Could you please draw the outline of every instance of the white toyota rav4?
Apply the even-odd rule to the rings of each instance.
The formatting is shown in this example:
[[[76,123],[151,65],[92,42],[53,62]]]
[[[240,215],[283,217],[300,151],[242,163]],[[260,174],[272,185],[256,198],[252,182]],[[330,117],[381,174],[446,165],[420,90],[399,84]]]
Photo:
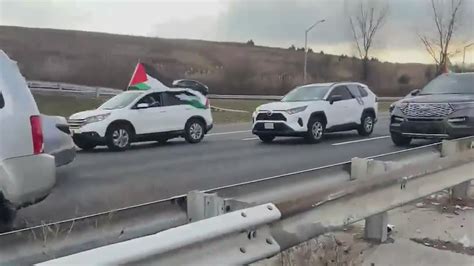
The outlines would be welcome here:
[[[183,137],[190,143],[198,143],[213,126],[213,121],[208,99],[199,92],[189,89],[170,89],[166,90],[126,91],[112,98],[95,110],[81,112],[72,115],[68,120],[75,144],[81,149],[90,150],[99,145],[106,145],[113,150],[126,150],[132,142],[147,141],[156,141],[163,143],[172,138]]]
[[[312,84],[298,87],[290,92],[279,102],[270,103],[259,106],[253,114],[253,125],[252,132],[256,135],[264,142],[272,142],[276,136],[303,136],[310,142],[315,143],[319,142],[323,137],[324,133],[341,131],[358,130],[359,134],[363,136],[368,136],[373,132],[374,126],[377,120],[377,110],[378,106],[376,96],[366,85],[360,83],[348,82],[342,83],[332,83]]]

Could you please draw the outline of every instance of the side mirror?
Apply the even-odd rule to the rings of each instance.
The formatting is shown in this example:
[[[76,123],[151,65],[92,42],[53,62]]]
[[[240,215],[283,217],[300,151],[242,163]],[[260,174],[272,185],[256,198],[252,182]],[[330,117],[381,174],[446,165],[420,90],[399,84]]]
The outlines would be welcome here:
[[[342,100],[342,96],[340,95],[333,95],[328,98],[330,99],[328,99],[331,105],[335,102],[340,101]]]
[[[148,103],[139,103],[136,108],[139,109],[146,109],[150,107]]]
[[[415,96],[419,94],[421,90],[420,89],[416,89],[410,92],[411,97],[412,96]]]

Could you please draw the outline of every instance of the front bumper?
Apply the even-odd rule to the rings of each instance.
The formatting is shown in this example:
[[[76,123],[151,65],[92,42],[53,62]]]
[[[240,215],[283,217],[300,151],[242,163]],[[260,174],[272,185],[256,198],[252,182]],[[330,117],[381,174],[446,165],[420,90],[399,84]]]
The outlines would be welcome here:
[[[269,116],[265,111],[263,112],[255,113],[253,116],[253,120],[252,133],[256,135],[262,135],[285,136],[303,136],[307,131],[307,124],[308,119],[304,112],[291,115],[284,112],[272,112]],[[269,129],[265,127],[265,124],[273,124],[273,129]]]
[[[40,201],[49,195],[56,182],[56,168],[53,156],[46,154],[40,154],[13,158],[2,161],[0,165],[0,178],[1,190],[5,199],[9,201],[15,208],[21,208],[35,203]]]
[[[390,125],[390,133],[397,133],[407,137],[418,138],[456,138],[474,135],[474,116],[465,112],[456,112],[446,117],[440,118],[413,118],[404,116],[401,112],[394,111],[391,116]]]
[[[104,144],[105,142],[105,137],[100,136],[99,133],[92,131],[93,132],[88,132],[74,133],[72,137],[75,143],[94,143],[98,145],[100,144]]]

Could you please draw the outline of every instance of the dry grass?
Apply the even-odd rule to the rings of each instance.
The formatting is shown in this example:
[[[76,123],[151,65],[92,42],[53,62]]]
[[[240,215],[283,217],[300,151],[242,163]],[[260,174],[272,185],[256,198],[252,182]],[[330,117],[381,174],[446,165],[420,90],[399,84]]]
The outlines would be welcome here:
[[[236,43],[222,43],[192,40],[177,40],[126,36],[97,33],[43,29],[34,29],[0,26],[0,48],[18,62],[23,74],[30,80],[60,81],[87,85],[117,88],[125,88],[136,63],[140,60],[154,65],[162,75],[161,79],[166,83],[179,78],[190,78],[200,80],[209,85],[211,92],[221,94],[264,94],[283,95],[292,88],[302,84],[302,63],[305,54],[301,51],[290,51],[286,49],[252,46]],[[396,96],[403,95],[414,88],[419,88],[432,77],[430,67],[422,64],[395,64],[370,61],[368,83],[379,96]],[[354,58],[332,55],[325,55],[310,52],[308,62],[309,82],[323,82],[348,80],[359,81],[361,76],[361,61]],[[399,80],[402,75],[408,76],[408,84],[401,84]]]

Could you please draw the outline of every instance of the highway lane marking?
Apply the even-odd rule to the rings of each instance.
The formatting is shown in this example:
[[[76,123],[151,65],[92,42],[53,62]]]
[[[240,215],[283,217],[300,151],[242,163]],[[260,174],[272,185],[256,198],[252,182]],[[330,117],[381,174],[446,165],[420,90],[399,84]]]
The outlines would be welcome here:
[[[258,140],[260,138],[256,137],[249,137],[251,138],[247,138],[241,139],[244,141]]]
[[[212,136],[227,135],[231,134],[246,133],[251,132],[251,130],[243,130],[241,131],[222,132],[214,133],[207,134],[207,136]]]
[[[356,143],[363,142],[365,142],[374,140],[385,139],[391,137],[389,136],[379,136],[381,137],[376,137],[364,139],[354,140],[355,141],[350,141],[338,143],[331,144],[334,146],[337,146]]]

